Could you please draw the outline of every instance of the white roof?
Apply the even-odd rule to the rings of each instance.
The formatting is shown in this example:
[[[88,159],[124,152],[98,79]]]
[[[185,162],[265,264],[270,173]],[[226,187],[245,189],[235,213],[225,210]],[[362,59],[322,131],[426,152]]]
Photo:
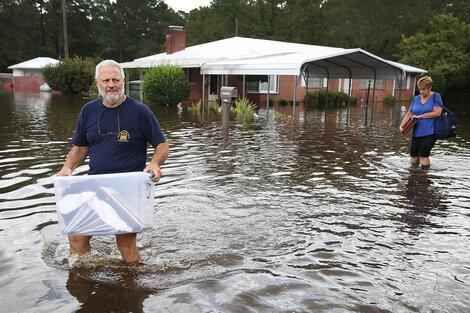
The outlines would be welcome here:
[[[8,67],[10,69],[40,69],[48,65],[55,64],[59,62],[60,61],[49,57],[38,57],[33,59],[16,64]]]
[[[361,49],[347,49],[258,39],[239,37],[234,37],[189,47],[183,50],[170,54],[163,53],[136,59],[132,62],[122,63],[123,68],[147,68],[165,64],[175,65],[185,68],[197,67],[201,68],[201,74],[220,75],[224,74],[235,75],[299,75],[303,68],[308,72],[309,77],[342,77],[363,78],[396,79],[405,72],[418,73],[425,73],[425,70],[386,60]]]

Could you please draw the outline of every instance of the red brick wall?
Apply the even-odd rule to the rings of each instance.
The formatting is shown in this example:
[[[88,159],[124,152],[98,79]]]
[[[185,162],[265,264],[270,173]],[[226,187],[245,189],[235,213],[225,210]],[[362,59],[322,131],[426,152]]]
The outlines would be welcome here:
[[[14,76],[13,79],[14,90],[21,90],[38,91],[39,93],[39,88],[42,84],[46,83],[45,82],[42,76]]]
[[[279,76],[278,93],[270,93],[270,99],[274,102],[274,106],[278,107],[279,100],[284,99],[292,102],[294,94],[294,76]],[[196,76],[196,84],[190,85],[191,94],[189,98],[182,103],[186,106],[198,102],[202,97],[202,81],[203,77],[198,69]],[[360,89],[360,79],[353,79],[352,84],[352,91],[351,96],[358,99],[358,105],[366,104],[367,96],[367,89]],[[392,95],[393,89],[393,80],[387,80],[385,83],[385,89],[375,89],[375,103],[382,103],[383,97],[388,95]],[[262,108],[266,106],[267,95],[264,93],[246,93],[246,97]],[[237,87],[240,98],[243,94],[243,82],[241,76],[237,75],[229,75],[227,85],[233,87]],[[344,91],[345,79],[330,79],[328,87],[330,91]],[[302,86],[301,81],[299,81],[297,86],[296,95],[296,100],[303,103],[307,88]],[[402,90],[401,97],[402,102],[406,102],[412,97],[414,78],[412,78],[409,89]],[[369,103],[372,103],[373,89],[371,88],[369,94]],[[325,88],[315,88],[309,87],[308,91],[313,92]],[[399,90],[395,88],[395,96],[398,102],[399,94]],[[207,102],[208,92],[206,85],[206,100]],[[219,75],[219,89],[220,89],[221,78]]]

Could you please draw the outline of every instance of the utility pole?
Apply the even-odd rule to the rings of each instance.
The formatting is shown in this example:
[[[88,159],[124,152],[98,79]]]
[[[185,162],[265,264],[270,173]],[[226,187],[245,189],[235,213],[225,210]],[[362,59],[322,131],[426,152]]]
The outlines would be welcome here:
[[[62,0],[62,12],[63,26],[64,44],[64,55],[65,59],[67,59],[69,58],[68,45],[67,28],[66,9],[66,5],[65,0]]]

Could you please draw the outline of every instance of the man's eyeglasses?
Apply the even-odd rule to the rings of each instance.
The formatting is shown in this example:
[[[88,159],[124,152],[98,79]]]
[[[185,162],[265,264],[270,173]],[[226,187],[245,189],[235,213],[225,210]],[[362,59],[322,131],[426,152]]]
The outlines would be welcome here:
[[[116,135],[120,133],[120,120],[119,115],[120,117],[120,111],[121,107],[120,105],[118,112],[116,113],[117,119],[117,132],[101,132],[100,125],[100,118],[103,114],[103,108],[97,118],[97,122],[98,130],[99,135],[103,136],[112,135]]]

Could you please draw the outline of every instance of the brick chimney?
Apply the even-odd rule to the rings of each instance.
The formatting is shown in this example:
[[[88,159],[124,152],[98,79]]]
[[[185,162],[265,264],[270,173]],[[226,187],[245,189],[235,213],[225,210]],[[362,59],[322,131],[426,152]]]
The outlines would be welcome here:
[[[181,26],[169,26],[169,28],[166,32],[166,52],[167,54],[171,54],[185,49],[185,31],[183,27]]]

